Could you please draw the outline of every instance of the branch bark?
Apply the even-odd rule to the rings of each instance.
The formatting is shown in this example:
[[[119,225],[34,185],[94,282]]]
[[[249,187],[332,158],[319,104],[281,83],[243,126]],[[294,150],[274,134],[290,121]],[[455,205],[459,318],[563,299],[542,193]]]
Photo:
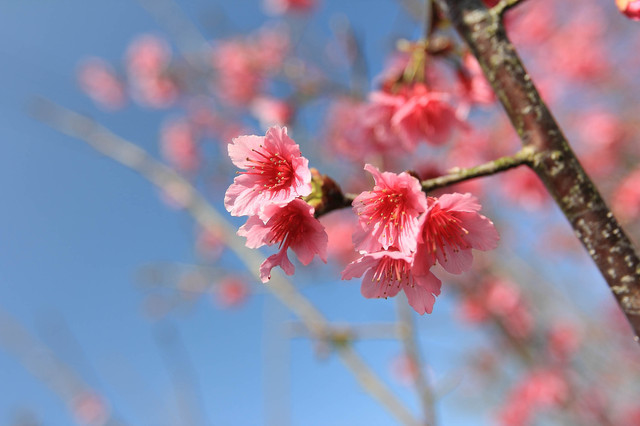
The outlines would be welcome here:
[[[478,60],[524,145],[535,150],[532,168],[542,180],[571,225],[574,231],[601,272],[633,329],[636,341],[640,341],[640,260],[631,242],[607,206],[593,183],[579,163],[568,142],[535,87],[507,35],[499,14],[484,7],[480,0],[443,0],[439,3],[446,9],[451,20]]]

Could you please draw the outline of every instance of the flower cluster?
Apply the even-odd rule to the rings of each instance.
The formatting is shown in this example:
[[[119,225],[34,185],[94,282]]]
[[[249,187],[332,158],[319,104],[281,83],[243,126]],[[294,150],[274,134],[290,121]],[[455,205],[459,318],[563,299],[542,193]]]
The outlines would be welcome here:
[[[289,275],[293,274],[294,268],[287,255],[287,251],[290,247],[304,265],[308,265],[316,254],[325,262],[328,238],[324,228],[314,216],[314,209],[300,198],[311,194],[311,173],[308,166],[308,160],[301,155],[298,145],[288,136],[286,127],[275,126],[268,129],[265,136],[240,136],[234,139],[228,147],[228,152],[233,164],[244,171],[239,173],[225,195],[225,207],[234,216],[249,216],[247,222],[239,229],[238,234],[247,238],[246,245],[250,248],[258,248],[262,246],[278,244],[279,252],[265,260],[260,267],[260,274],[263,282],[269,281],[272,267],[279,266]]]
[[[362,193],[353,201],[353,208],[359,218],[359,226],[352,239],[362,256],[347,266],[341,277],[347,279],[363,276],[361,291],[366,298],[394,297],[401,289],[405,292],[410,304],[418,314],[431,313],[436,296],[440,294],[441,282],[430,270],[438,262],[448,273],[459,274],[470,269],[472,261],[471,249],[488,250],[496,248],[499,237],[492,221],[477,212],[482,208],[471,194],[445,194],[438,198],[428,197],[423,193],[419,180],[405,172],[398,174],[383,172],[368,164],[364,168],[373,175],[375,182],[373,190]]]

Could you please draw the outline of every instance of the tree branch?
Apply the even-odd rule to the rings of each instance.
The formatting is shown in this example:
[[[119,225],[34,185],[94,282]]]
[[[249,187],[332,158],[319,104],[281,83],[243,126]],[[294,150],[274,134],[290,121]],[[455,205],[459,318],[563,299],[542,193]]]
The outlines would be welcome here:
[[[532,164],[534,151],[529,147],[525,147],[514,155],[502,157],[474,167],[465,169],[456,168],[448,174],[439,177],[421,181],[422,189],[424,192],[428,192],[451,185],[476,178],[491,175],[517,167],[524,164]]]
[[[499,16],[486,9],[480,0],[443,0],[453,23],[478,60],[522,141],[523,145],[535,150],[532,168],[539,176],[565,215],[580,240],[606,280],[621,308],[633,328],[636,341],[640,341],[640,260],[631,242],[616,220],[592,182],[581,166],[561,130],[541,98],[508,38]]]

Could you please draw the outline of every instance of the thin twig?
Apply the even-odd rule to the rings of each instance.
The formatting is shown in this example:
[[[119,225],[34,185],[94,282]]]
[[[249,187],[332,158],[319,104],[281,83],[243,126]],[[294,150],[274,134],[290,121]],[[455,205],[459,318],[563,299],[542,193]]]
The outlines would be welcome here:
[[[258,253],[247,248],[235,233],[235,229],[201,194],[196,188],[172,169],[154,159],[145,151],[136,145],[118,136],[91,119],[44,99],[40,99],[34,105],[32,112],[36,118],[63,133],[83,141],[99,152],[138,172],[142,176],[161,189],[180,188],[181,202],[185,208],[204,229],[217,232],[221,239],[245,264],[254,277],[259,280],[259,268],[261,259]],[[350,345],[344,345],[339,348],[338,353],[341,359],[364,389],[402,423],[408,425],[417,425],[416,420],[403,404],[376,375]],[[331,327],[327,320],[308,299],[298,292],[294,285],[278,271],[274,271],[270,282],[265,286],[285,305],[296,314],[314,335],[321,338],[331,331]]]
[[[533,156],[534,152],[531,148],[525,147],[512,156],[505,156],[471,168],[462,169],[458,168],[446,175],[431,179],[425,180],[421,182],[422,188],[424,192],[428,192],[451,185],[480,177],[496,174],[519,166],[525,164],[531,164],[533,160]]]

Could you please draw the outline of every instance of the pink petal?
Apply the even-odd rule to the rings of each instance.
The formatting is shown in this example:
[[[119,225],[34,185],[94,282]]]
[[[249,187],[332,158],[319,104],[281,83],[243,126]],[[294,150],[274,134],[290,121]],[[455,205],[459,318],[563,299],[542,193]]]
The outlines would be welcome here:
[[[252,166],[252,163],[247,160],[257,155],[252,150],[258,148],[264,141],[264,137],[253,135],[245,135],[234,138],[233,141],[227,146],[229,157],[235,166],[242,169],[247,169]]]
[[[362,281],[361,288],[361,294],[366,298],[381,298],[394,297],[400,291],[400,287],[396,285],[390,285],[386,280],[373,279],[374,272],[373,268],[366,273]]]
[[[269,257],[261,264],[260,269],[260,274],[262,282],[265,283],[271,278],[271,272],[272,268],[276,266],[280,266],[287,275],[291,275],[295,272],[295,268],[288,258],[286,248],[273,255]]]
[[[442,210],[450,210],[472,212],[480,211],[481,207],[476,197],[469,193],[462,194],[458,193],[453,193],[451,194],[444,194],[438,198],[438,202]]]
[[[415,285],[413,287],[409,286],[404,286],[404,290],[410,305],[415,311],[421,315],[432,312],[433,306],[435,302],[435,296],[440,295],[441,281],[436,276],[429,272],[428,274],[414,277]]]
[[[469,270],[472,265],[473,257],[471,249],[455,250],[449,245],[444,245],[441,250],[436,250],[436,257],[441,266],[448,272],[454,274],[460,274]]]
[[[500,237],[492,221],[482,215],[475,213],[461,212],[456,214],[456,217],[460,218],[464,227],[470,232],[463,239],[475,249],[486,251],[497,248]]]
[[[237,235],[247,238],[246,245],[249,248],[255,249],[265,245],[268,241],[268,235],[270,230],[258,216],[251,216],[244,225],[239,228]]]

